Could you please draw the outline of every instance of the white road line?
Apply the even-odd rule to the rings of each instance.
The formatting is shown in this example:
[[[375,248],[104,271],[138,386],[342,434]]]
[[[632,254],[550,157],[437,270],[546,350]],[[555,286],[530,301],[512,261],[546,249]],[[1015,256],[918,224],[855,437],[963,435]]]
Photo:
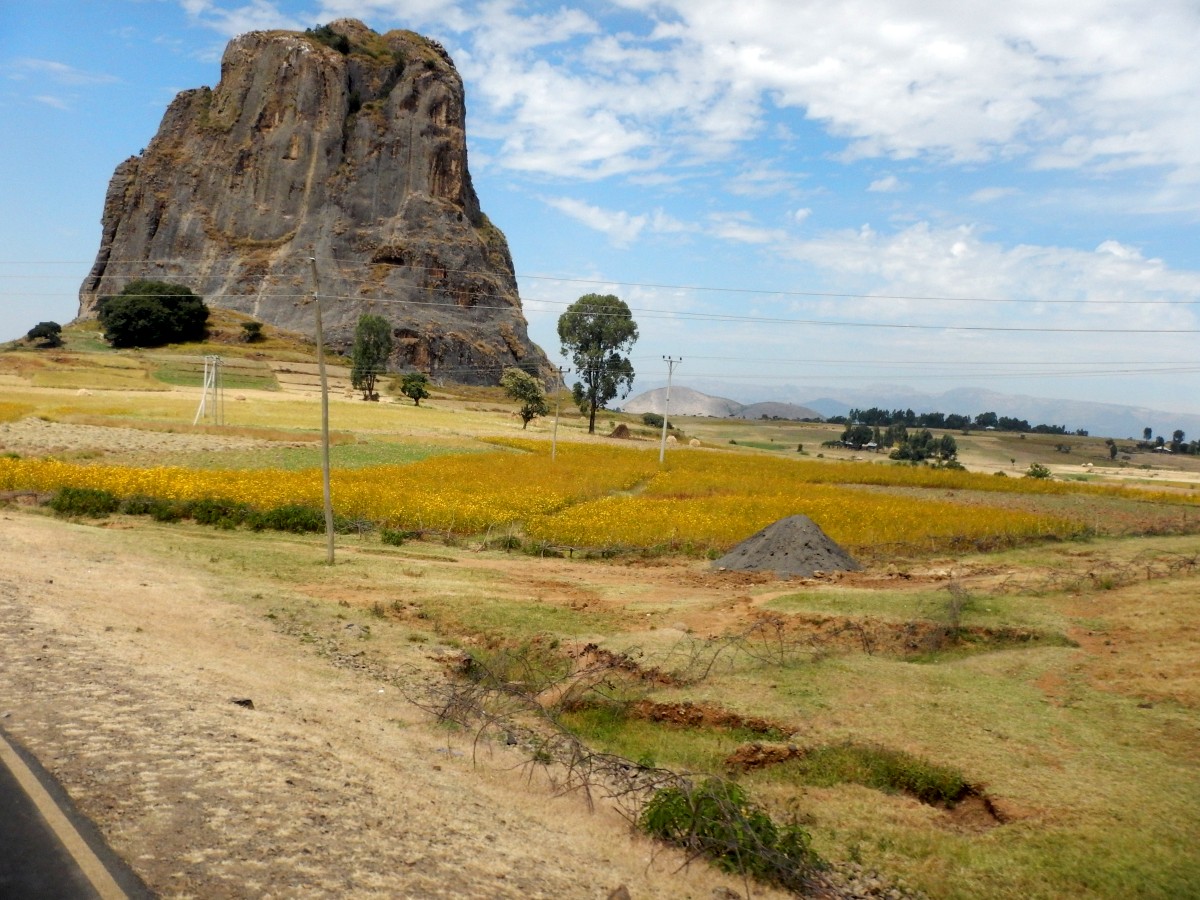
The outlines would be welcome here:
[[[127,896],[29,768],[4,737],[0,735],[0,762],[6,766],[46,820],[55,834],[103,900],[127,900]]]

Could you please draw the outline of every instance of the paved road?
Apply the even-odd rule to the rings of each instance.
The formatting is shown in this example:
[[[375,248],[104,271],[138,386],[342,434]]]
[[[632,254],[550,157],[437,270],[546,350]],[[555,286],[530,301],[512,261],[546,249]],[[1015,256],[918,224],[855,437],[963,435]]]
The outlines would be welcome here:
[[[0,900],[142,900],[153,896],[133,873],[109,849],[93,826],[75,810],[63,791],[41,767],[0,729]]]

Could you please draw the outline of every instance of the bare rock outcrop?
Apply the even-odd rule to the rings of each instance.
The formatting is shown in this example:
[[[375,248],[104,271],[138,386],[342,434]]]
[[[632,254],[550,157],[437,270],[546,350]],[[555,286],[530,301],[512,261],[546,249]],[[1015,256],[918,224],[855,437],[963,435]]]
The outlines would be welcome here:
[[[238,310],[284,328],[313,332],[311,256],[318,260],[327,341],[335,347],[349,347],[359,315],[371,311],[393,322],[398,349],[392,363],[461,383],[495,383],[503,366],[549,367],[543,352],[529,341],[507,241],[482,211],[467,166],[464,90],[461,79],[442,45],[405,30],[379,35],[356,20],[342,19],[314,34],[278,31],[248,33],[233,40],[225,50],[218,87],[184,91],[170,104],[157,134],[141,154],[118,165],[105,198],[101,247],[80,292],[80,317],[94,316],[98,300],[140,277],[185,283],[213,305]]]

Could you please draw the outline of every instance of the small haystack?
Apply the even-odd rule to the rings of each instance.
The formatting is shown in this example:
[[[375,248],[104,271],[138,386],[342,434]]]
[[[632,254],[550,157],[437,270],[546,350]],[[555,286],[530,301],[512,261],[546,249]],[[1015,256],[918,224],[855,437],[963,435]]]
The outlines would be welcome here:
[[[831,539],[807,516],[795,515],[773,523],[739,544],[713,564],[719,568],[742,571],[770,571],[782,576],[810,577],[817,572],[856,571],[860,569],[859,564]]]
[[[610,434],[608,437],[620,439],[632,439],[633,436],[631,431],[625,423],[619,423],[616,427]]]

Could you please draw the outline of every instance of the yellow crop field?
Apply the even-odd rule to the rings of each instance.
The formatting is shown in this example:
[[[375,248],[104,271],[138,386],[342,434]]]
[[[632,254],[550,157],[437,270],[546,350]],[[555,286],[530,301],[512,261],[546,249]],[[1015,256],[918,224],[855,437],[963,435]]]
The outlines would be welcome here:
[[[1062,518],[1012,510],[882,494],[843,486],[807,485],[802,490],[787,494],[728,493],[684,498],[655,496],[611,497],[572,506],[558,513],[535,520],[526,527],[532,536],[561,543],[594,547],[615,546],[638,547],[685,546],[697,549],[725,549],[767,525],[787,516],[803,513],[815,521],[833,539],[848,549],[862,550],[885,545],[907,545],[932,549],[968,541],[985,545],[1012,543],[1037,537],[1066,537],[1083,532],[1082,526]]]
[[[0,401],[0,422],[12,422],[20,419],[27,415],[32,411],[33,407],[27,404],[14,402]]]
[[[948,486],[944,476],[955,476],[954,486],[990,487],[999,480],[1016,492],[1037,488],[1030,479],[999,479],[900,467],[826,466],[710,452],[676,452],[662,469],[651,449],[572,444],[561,447],[553,463],[544,443],[496,439],[494,452],[436,457],[409,464],[335,471],[331,484],[337,514],[396,527],[477,533],[490,528],[522,525],[530,537],[558,544],[592,547],[684,547],[696,550],[723,550],[773,521],[792,514],[807,514],[837,542],[856,550],[899,544],[932,549],[966,541],[990,546],[1045,536],[1067,537],[1083,529],[1065,518],[983,504],[960,504],[933,496],[926,498],[830,482],[831,477],[899,486]],[[320,504],[321,472],[273,470],[212,471],[173,467],[134,468],[44,460],[0,459],[0,489],[54,490],[63,486],[104,489],[119,497],[147,496],[176,501],[210,498],[239,501],[264,510],[291,503]]]

